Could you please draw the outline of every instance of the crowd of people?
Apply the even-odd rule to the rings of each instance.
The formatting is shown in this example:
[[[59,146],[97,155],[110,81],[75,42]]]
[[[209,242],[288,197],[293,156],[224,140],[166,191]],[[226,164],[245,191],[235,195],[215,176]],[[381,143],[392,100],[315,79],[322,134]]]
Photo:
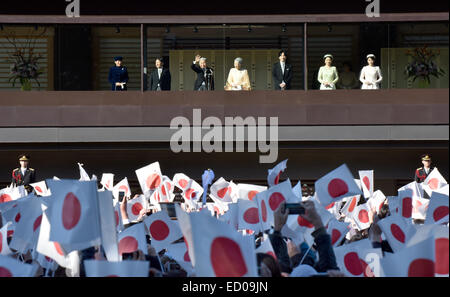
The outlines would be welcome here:
[[[399,196],[386,198],[381,191],[373,190],[373,171],[360,172],[358,183],[360,192],[327,205],[323,205],[324,198],[316,192],[313,196],[305,196],[300,183],[293,188],[290,181],[279,182],[285,168],[276,167],[269,171],[267,187],[236,184],[221,179],[215,182],[225,186],[225,193],[212,185],[207,192],[209,196],[206,205],[201,196],[202,192],[194,180],[183,181],[176,176],[171,180],[161,174],[158,161],[150,165],[153,173],[144,180],[143,192],[149,187],[154,190],[150,193],[131,195],[127,188],[120,196],[121,182],[113,186],[102,178],[98,191],[111,191],[115,206],[119,209],[122,228],[116,232],[119,237],[128,229],[147,222],[151,217],[166,212],[174,222],[182,220],[179,212],[170,212],[168,208],[161,207],[163,194],[168,197],[165,202],[180,205],[184,214],[197,213],[216,218],[221,224],[234,225],[234,231],[253,238],[255,246],[251,249],[256,259],[257,272],[260,277],[316,277],[371,276],[399,276],[376,261],[371,267],[364,260],[362,248],[363,244],[369,244],[368,250],[398,262],[407,249],[416,247],[411,242],[424,230],[418,241],[433,237],[437,228],[445,228],[443,237],[447,247],[433,255],[434,266],[431,271],[424,268],[422,272],[414,273],[409,269],[408,276],[423,276],[448,275],[448,185],[442,176],[438,175],[439,182],[428,182],[428,178],[437,174],[434,168],[430,168],[431,159],[428,154],[421,157],[424,166],[416,170],[415,180],[399,190]],[[28,219],[11,213],[14,207],[32,199],[48,206],[57,198],[50,193],[57,191],[50,186],[47,193],[29,178],[35,174],[28,166],[30,156],[22,155],[20,159],[21,167],[13,171],[12,187],[0,190],[0,276],[8,276],[4,266],[7,258],[34,265],[33,276],[39,277],[50,276],[89,276],[84,266],[87,260],[107,261],[107,254],[102,244],[76,250],[78,261],[75,267],[58,265],[50,254],[45,254],[47,261],[43,264],[37,242],[43,238],[41,234],[28,239],[30,244],[20,252],[9,246],[14,237],[21,221]],[[156,249],[152,241],[160,240],[153,233],[147,231],[145,251],[140,245],[122,251],[119,245],[121,261],[145,261],[148,265],[148,277],[196,277],[196,265],[187,267],[185,261],[176,260],[169,247]],[[230,213],[235,212],[234,205],[239,208],[245,203],[255,203],[260,218],[270,223],[268,228],[240,228],[242,223],[230,222]],[[398,225],[410,226],[407,235],[400,246],[392,241],[392,237],[384,226],[389,217],[396,218],[401,215]],[[443,198],[440,202],[447,210],[438,217],[433,213],[434,222],[425,216],[430,214],[427,210],[420,210],[417,201],[431,204]],[[342,256],[342,251],[356,247],[355,243],[359,243],[357,269]],[[277,186],[284,199],[267,200],[268,210],[263,202],[264,193],[271,193]],[[180,226],[183,235],[170,243],[185,243],[187,251],[194,253],[188,246],[190,233],[185,232],[185,226]],[[80,164],[80,181],[90,180],[88,176]],[[405,193],[413,198],[408,211],[404,200]],[[331,224],[345,224],[337,236]],[[351,215],[356,209],[368,212],[367,221],[361,214]],[[143,207],[137,208],[133,203],[140,199],[147,200]],[[327,187],[332,198],[345,193],[336,194],[330,185],[334,180]],[[446,267],[435,268],[442,259],[447,259]],[[339,183],[347,182],[344,173],[339,173]],[[288,193],[281,191],[281,184],[288,187]],[[386,270],[380,273],[374,265],[379,265]],[[220,202],[227,194],[230,199],[225,203]],[[259,249],[264,245],[270,247],[269,251]],[[12,193],[19,188],[23,189],[13,197]],[[63,224],[74,224],[73,220],[68,219]],[[413,216],[415,212],[422,213],[422,217]],[[77,207],[77,203],[70,203],[71,208]],[[431,195],[424,197],[423,190]],[[243,188],[249,193],[245,198]],[[96,177],[90,178],[97,184]],[[300,212],[294,212],[296,206]],[[267,220],[264,216],[273,216]],[[229,276],[235,276],[231,270]],[[132,212],[135,216],[130,218]]]

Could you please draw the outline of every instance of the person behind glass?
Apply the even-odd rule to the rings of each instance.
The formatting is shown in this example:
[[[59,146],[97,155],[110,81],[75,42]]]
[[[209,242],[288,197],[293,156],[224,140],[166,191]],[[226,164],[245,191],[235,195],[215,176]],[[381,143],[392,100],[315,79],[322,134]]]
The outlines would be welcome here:
[[[246,69],[242,69],[242,65],[243,59],[239,57],[234,60],[234,68],[231,68],[228,77],[226,84],[224,87],[225,90],[251,90],[251,86],[250,84],[248,72]]]
[[[34,169],[33,168],[29,168],[30,157],[26,155],[21,155],[20,157],[19,155],[20,168],[17,168],[12,171],[12,184],[15,186],[24,186],[28,193],[31,193],[33,190],[32,186],[30,186],[31,183],[35,183],[36,181],[36,174]]]
[[[155,63],[156,69],[152,71],[151,75],[150,76],[150,90],[155,91],[170,91],[171,85],[171,78],[170,71],[166,68],[163,67],[164,63],[162,58],[156,58]]]
[[[286,63],[287,57],[286,52],[282,49],[279,53],[279,62],[275,63],[273,67],[272,74],[273,79],[274,83],[274,89],[277,90],[287,90],[291,89],[291,81],[293,76],[292,67],[291,65]]]
[[[202,57],[198,54],[195,58],[195,60],[191,66],[191,69],[197,73],[197,78],[194,84],[194,90],[202,91],[209,90],[214,90],[214,85],[213,70],[207,66],[206,58]]]
[[[374,65],[375,63],[375,55],[371,54],[370,54],[368,55],[367,56],[367,61],[368,65],[363,67],[361,71],[360,78],[362,85],[361,89],[380,89],[379,85],[382,81],[382,77],[381,72],[379,67]]]
[[[354,89],[358,87],[359,86],[359,82],[355,74],[352,70],[351,64],[349,62],[345,62],[344,61],[343,66],[344,71],[340,72],[339,75],[339,80],[336,86],[340,89]]]
[[[321,83],[320,90],[335,90],[336,88],[336,84],[339,79],[339,76],[337,70],[335,66],[330,66],[332,65],[333,57],[331,54],[326,54],[324,57],[325,66],[320,67],[317,80]]]
[[[127,84],[129,79],[128,74],[127,67],[123,66],[122,62],[123,58],[121,56],[117,56],[115,57],[114,58],[115,66],[111,67],[109,72],[108,79],[111,84],[112,88],[111,87],[112,91],[126,91],[127,89]]]

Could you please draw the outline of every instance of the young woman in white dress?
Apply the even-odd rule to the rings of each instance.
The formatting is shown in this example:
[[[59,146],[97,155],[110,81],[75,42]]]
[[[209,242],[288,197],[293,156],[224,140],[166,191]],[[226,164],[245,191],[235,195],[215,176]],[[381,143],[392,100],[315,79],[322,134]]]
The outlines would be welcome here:
[[[379,67],[374,65],[375,63],[375,55],[371,54],[369,54],[368,56],[367,54],[367,59],[368,65],[363,67],[361,71],[360,78],[362,85],[361,89],[378,89],[380,88],[379,84],[380,84],[383,78],[382,77],[381,71]]]
[[[234,61],[234,68],[231,68],[228,77],[226,84],[224,88],[226,90],[251,90],[251,87],[249,79],[248,72],[246,69],[242,69],[242,62],[243,62],[242,58],[237,57]]]
[[[335,90],[336,88],[336,84],[339,80],[339,76],[337,70],[335,66],[331,66],[333,60],[333,56],[329,54],[328,54],[324,56],[324,58],[325,66],[320,67],[320,69],[318,75],[318,81],[321,83],[320,90]]]

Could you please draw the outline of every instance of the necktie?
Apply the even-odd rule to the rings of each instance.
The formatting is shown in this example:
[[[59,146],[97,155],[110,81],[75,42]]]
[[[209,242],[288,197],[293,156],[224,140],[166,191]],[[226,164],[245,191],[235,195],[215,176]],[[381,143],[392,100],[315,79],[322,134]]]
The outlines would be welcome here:
[[[158,70],[158,75],[159,79],[160,79],[162,71],[162,70],[160,67]]]
[[[283,76],[284,75],[285,69],[285,65],[283,62],[281,65],[282,71]]]

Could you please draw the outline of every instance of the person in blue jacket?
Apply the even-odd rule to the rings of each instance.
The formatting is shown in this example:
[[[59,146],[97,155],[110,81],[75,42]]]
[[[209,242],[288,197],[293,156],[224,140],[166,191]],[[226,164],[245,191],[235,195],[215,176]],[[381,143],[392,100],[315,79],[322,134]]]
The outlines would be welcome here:
[[[127,89],[127,85],[129,78],[127,69],[122,63],[123,58],[121,56],[117,56],[115,57],[114,58],[115,66],[111,67],[109,72],[108,79],[111,84],[112,88],[111,87],[112,91],[126,91]]]

